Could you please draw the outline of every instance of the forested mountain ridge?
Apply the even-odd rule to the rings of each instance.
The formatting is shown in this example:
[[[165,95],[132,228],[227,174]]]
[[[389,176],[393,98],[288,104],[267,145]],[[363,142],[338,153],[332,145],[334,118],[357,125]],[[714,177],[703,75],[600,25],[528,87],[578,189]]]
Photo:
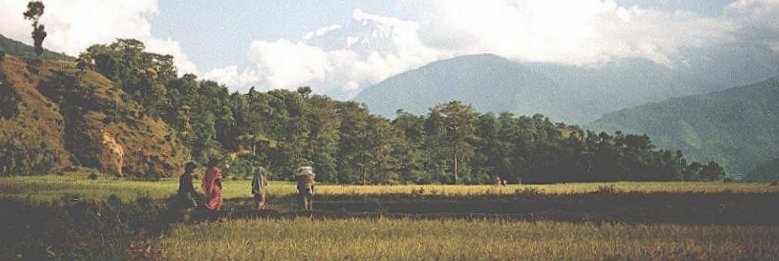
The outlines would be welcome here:
[[[575,66],[546,63],[518,63],[490,54],[462,56],[436,62],[402,73],[363,90],[354,100],[367,103],[373,112],[388,117],[394,117],[395,111],[399,109],[416,114],[425,114],[430,106],[453,99],[461,100],[472,105],[480,112],[498,112],[507,111],[522,115],[542,114],[565,121],[582,124],[595,120],[605,113],[671,97],[697,93],[706,90],[718,90],[720,86],[712,82],[683,71],[671,69],[667,66],[640,59],[625,59],[594,66]]]
[[[213,81],[199,80],[192,74],[178,75],[171,56],[146,52],[143,42],[131,39],[120,39],[113,43],[93,45],[79,56],[78,62],[42,62],[6,56],[3,60],[0,91],[5,92],[0,129],[13,131],[0,136],[0,163],[3,175],[23,175],[42,173],[57,166],[81,165],[116,172],[112,167],[120,146],[126,159],[118,169],[126,170],[125,174],[142,178],[151,178],[177,175],[186,160],[202,162],[215,157],[225,158],[223,169],[228,178],[250,177],[253,168],[264,165],[276,179],[293,179],[293,169],[304,164],[313,166],[320,182],[347,184],[440,183],[491,183],[498,177],[514,182],[537,183],[631,180],[718,180],[724,175],[718,165],[711,163],[702,168],[686,168],[698,163],[688,164],[678,151],[654,149],[649,137],[640,135],[597,133],[562,123],[555,123],[543,115],[517,116],[511,113],[480,114],[470,105],[457,101],[449,101],[430,107],[426,116],[400,112],[394,120],[371,114],[365,105],[354,102],[335,101],[326,96],[311,93],[311,89],[256,91],[252,89],[246,94],[230,93],[226,87]],[[34,139],[24,133],[24,129],[47,128],[47,134]],[[46,158],[52,150],[60,153],[57,159]]]
[[[776,77],[755,84],[733,88],[708,94],[674,98],[661,102],[648,104],[607,114],[593,123],[592,127],[607,130],[622,130],[627,132],[646,133],[652,137],[654,142],[661,148],[680,148],[692,159],[702,161],[715,160],[723,164],[725,168],[742,175],[752,172],[762,164],[779,157],[779,118],[779,81]],[[764,181],[779,178],[779,171],[774,170],[772,176],[761,172],[759,180]],[[747,180],[758,180],[757,177],[746,177]]]
[[[37,57],[34,48],[21,42],[8,38],[0,34],[0,52],[4,52],[5,54],[23,58],[33,59]],[[48,50],[44,50],[42,54],[41,58],[45,60],[70,60],[68,61],[76,60],[72,57],[68,56],[64,54],[53,52]]]
[[[470,104],[480,112],[512,112],[518,115],[530,115],[538,113],[570,123],[587,124],[610,112],[670,98],[711,92],[761,81],[776,75],[779,70],[779,53],[763,45],[746,43],[730,43],[707,49],[682,48],[674,58],[663,64],[640,58],[624,58],[591,65],[571,65],[537,62],[515,62],[491,54],[469,55],[434,62],[389,78],[366,88],[353,99],[359,102],[366,102],[373,113],[392,118],[398,109],[418,115],[426,114],[429,107],[454,99]]]
[[[492,54],[481,54],[465,56],[434,62],[419,68],[402,73],[363,90],[354,100],[367,103],[372,112],[387,117],[394,117],[398,109],[418,115],[426,114],[429,108],[437,104],[453,100],[460,100],[472,105],[477,111],[498,113],[508,111],[520,115],[531,115],[542,112],[546,115],[564,121],[572,120],[567,116],[575,109],[569,99],[563,94],[560,86],[552,80],[521,65]]]

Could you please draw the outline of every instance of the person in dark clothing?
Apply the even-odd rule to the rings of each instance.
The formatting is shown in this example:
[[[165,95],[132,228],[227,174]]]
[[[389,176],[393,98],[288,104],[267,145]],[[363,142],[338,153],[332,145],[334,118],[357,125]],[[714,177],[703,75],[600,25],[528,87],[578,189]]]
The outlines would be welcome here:
[[[196,164],[192,162],[188,162],[185,167],[185,173],[180,176],[179,183],[178,194],[189,194],[196,195],[197,193],[194,188],[193,184],[193,180],[192,171],[196,168]]]
[[[189,220],[194,210],[198,208],[198,207],[202,201],[201,196],[194,188],[193,183],[193,178],[192,173],[197,166],[194,162],[190,162],[185,165],[185,172],[180,176],[179,180],[179,184],[177,201],[179,205],[184,220]]]

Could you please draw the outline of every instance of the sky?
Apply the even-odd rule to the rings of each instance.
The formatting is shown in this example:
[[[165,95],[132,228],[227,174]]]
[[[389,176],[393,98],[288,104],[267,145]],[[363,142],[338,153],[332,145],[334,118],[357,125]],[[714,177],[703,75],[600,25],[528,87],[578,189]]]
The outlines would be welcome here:
[[[687,48],[715,48],[723,44],[748,43],[779,51],[779,0],[431,0],[423,1],[401,0],[343,0],[339,1],[267,0],[178,1],[168,0],[42,0],[46,8],[41,20],[48,32],[43,47],[74,56],[96,43],[109,43],[118,38],[133,38],[143,41],[149,51],[174,55],[180,73],[193,73],[204,79],[219,81],[233,91],[246,92],[252,85],[258,90],[309,86],[315,91],[342,100],[351,99],[364,88],[392,76],[434,61],[468,54],[491,53],[520,62],[546,62],[582,66],[592,66],[626,58],[642,58],[671,66],[678,59],[680,50]],[[22,17],[27,0],[1,0],[0,5],[0,34],[31,44],[31,24]]]

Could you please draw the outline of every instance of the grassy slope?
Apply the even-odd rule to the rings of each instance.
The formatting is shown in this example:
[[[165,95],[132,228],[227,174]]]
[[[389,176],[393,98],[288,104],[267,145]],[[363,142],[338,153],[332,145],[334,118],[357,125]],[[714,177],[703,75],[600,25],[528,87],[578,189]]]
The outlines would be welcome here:
[[[59,111],[59,106],[42,95],[37,89],[42,80],[51,77],[52,71],[62,68],[73,67],[67,62],[44,62],[39,68],[40,75],[30,72],[25,61],[14,57],[6,56],[0,63],[0,69],[5,76],[5,86],[9,86],[20,97],[18,105],[19,114],[9,119],[0,118],[0,142],[13,138],[29,146],[36,146],[42,142],[47,144],[64,165],[69,164],[69,156],[64,147],[63,139],[64,133],[64,120]]]
[[[94,71],[88,71],[81,79],[81,85],[95,87],[91,98],[98,104],[116,104],[117,108],[126,113],[126,119],[105,124],[102,120],[106,117],[103,111],[90,110],[84,114],[83,120],[76,122],[65,122],[61,106],[41,94],[42,84],[49,81],[55,72],[63,72],[71,75],[77,73],[74,63],[62,61],[55,62],[45,61],[40,65],[37,73],[30,71],[25,60],[6,55],[0,67],[6,78],[6,85],[11,87],[20,97],[19,114],[9,119],[0,118],[0,142],[14,137],[24,143],[35,146],[43,142],[53,149],[61,161],[60,167],[70,165],[71,152],[65,149],[65,139],[74,137],[65,137],[65,127],[72,124],[88,140],[79,140],[75,142],[95,147],[99,145],[102,129],[111,132],[124,147],[125,155],[125,168],[132,172],[145,173],[150,167],[164,176],[170,176],[180,173],[188,154],[186,150],[176,137],[176,133],[160,120],[142,116],[142,107],[135,102],[122,100],[123,91],[113,85],[111,81]]]

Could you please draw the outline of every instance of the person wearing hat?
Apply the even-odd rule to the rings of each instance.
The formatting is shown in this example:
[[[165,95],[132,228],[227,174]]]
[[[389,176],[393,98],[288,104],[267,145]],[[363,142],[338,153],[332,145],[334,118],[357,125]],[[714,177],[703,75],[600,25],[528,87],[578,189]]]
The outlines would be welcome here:
[[[266,188],[268,184],[266,169],[262,166],[258,166],[253,168],[254,174],[253,179],[251,184],[252,186],[251,192],[254,196],[255,203],[258,209],[263,209],[265,204],[266,198]]]
[[[300,204],[303,210],[312,210],[313,206],[313,200],[314,188],[315,180],[314,182],[315,174],[311,166],[303,166],[296,169],[297,187],[299,192]]]
[[[211,158],[208,163],[207,167],[202,183],[202,189],[206,196],[206,200],[204,205],[207,210],[212,211],[217,211],[221,209],[223,203],[222,194],[222,175],[221,171],[217,166],[220,160],[216,158]]]

